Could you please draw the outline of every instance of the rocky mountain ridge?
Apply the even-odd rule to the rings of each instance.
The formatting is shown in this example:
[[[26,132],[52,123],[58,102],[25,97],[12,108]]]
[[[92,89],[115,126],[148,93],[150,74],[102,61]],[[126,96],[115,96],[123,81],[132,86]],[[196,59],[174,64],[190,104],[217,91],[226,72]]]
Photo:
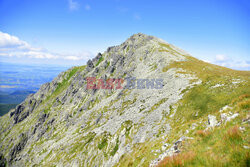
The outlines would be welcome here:
[[[38,92],[30,95],[27,99],[0,119],[0,148],[3,161],[10,166],[108,166],[141,166],[156,165],[167,156],[172,156],[173,154],[163,154],[167,149],[180,150],[177,144],[188,138],[186,130],[192,131],[185,127],[176,130],[176,127],[186,126],[194,123],[202,127],[202,122],[206,124],[208,115],[231,103],[232,99],[236,98],[243,94],[249,94],[249,72],[240,72],[213,65],[197,60],[182,50],[155,37],[139,33],[132,36],[121,45],[108,48],[104,53],[100,53],[93,59],[88,61],[86,66],[74,67],[58,75],[52,82],[42,85]],[[87,77],[106,80],[112,78],[162,79],[163,83],[161,89],[147,89],[145,84],[142,89],[87,89]],[[174,134],[178,134],[172,138],[174,145],[164,143],[165,139]],[[243,112],[242,117],[247,115],[244,108],[237,112]],[[222,101],[216,102],[226,94],[228,95]],[[154,150],[159,150],[153,154]],[[160,156],[162,157],[155,161]]]

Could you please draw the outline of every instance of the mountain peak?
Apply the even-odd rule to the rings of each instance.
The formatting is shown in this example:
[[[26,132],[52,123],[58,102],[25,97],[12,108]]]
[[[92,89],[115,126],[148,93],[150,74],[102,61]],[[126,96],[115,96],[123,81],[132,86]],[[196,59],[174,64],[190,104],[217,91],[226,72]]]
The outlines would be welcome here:
[[[100,53],[93,59],[88,61],[86,66],[74,67],[58,75],[52,82],[42,85],[39,91],[31,95],[7,114],[0,118],[0,159],[6,159],[11,166],[52,166],[56,165],[67,166],[102,166],[106,167],[115,166],[149,166],[152,160],[153,166],[157,164],[159,159],[170,155],[174,155],[182,151],[182,141],[192,138],[200,140],[195,131],[207,126],[207,114],[209,114],[209,128],[221,125],[215,119],[224,118],[220,122],[232,120],[237,117],[233,113],[241,114],[240,118],[246,117],[240,107],[246,107],[250,96],[244,95],[231,104],[231,101],[249,90],[249,73],[241,73],[203,62],[189,56],[182,50],[155,37],[139,33],[133,35],[120,45],[108,48],[104,53]],[[225,104],[229,105],[226,110],[219,111]],[[206,128],[204,134],[200,132],[203,137],[213,132],[206,133]],[[117,88],[118,81],[123,81]],[[206,156],[207,150],[203,150]],[[238,106],[234,106],[238,101]]]
[[[148,38],[152,38],[154,37],[146,34],[141,33],[137,33],[132,35],[131,35],[129,39],[137,39],[142,38],[147,39]]]
[[[141,33],[136,33],[138,34],[134,34],[128,38],[125,42],[131,42],[136,43],[144,41],[148,41],[154,39],[155,37]]]

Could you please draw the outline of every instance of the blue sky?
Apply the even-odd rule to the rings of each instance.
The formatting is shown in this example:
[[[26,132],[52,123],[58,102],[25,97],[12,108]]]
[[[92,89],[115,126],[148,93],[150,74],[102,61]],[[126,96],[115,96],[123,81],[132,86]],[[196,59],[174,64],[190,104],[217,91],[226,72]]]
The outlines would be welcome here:
[[[85,64],[88,59],[93,57],[99,52],[105,51],[107,47],[120,44],[133,34],[140,32],[158,37],[185,50],[197,58],[221,65],[236,69],[245,70],[250,70],[250,1],[246,0],[135,0],[31,0],[0,0],[0,61],[5,62],[32,63],[66,65],[68,66]]]

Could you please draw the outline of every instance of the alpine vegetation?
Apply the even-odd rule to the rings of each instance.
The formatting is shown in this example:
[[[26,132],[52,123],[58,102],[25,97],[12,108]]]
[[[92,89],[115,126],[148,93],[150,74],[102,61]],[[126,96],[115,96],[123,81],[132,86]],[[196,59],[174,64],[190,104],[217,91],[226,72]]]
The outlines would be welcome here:
[[[249,166],[250,160],[249,126],[250,120],[250,72],[233,70],[204,62],[193,57],[184,51],[158,38],[139,33],[132,36],[119,46],[109,47],[104,53],[100,53],[85,65],[71,68],[59,74],[52,82],[42,85],[38,92],[30,95],[19,105],[0,118],[0,166],[79,166],[87,167],[102,166],[106,167],[117,166]]]

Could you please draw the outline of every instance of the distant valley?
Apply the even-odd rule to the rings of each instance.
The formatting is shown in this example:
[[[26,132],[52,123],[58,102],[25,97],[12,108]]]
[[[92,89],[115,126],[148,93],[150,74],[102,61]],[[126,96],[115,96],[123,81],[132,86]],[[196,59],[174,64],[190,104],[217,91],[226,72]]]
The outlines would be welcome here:
[[[57,66],[39,65],[14,64],[1,62],[0,65],[0,116],[4,115],[6,113],[12,108],[13,108],[18,104],[22,102],[29,94],[34,93],[39,89],[42,84],[52,81],[52,79],[56,76],[61,72],[67,69],[68,67]]]

